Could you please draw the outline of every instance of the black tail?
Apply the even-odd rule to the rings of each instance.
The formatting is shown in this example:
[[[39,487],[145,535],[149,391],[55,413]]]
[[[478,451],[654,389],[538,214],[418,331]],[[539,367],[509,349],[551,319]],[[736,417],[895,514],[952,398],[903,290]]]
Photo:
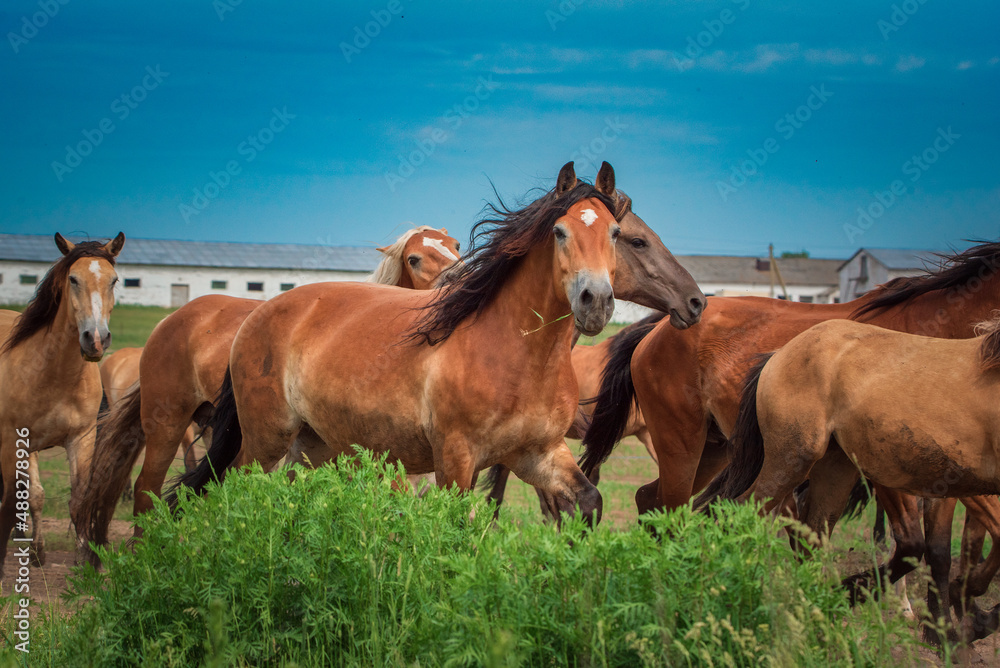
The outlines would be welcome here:
[[[242,444],[242,434],[238,417],[230,370],[227,368],[225,378],[215,402],[215,411],[209,424],[212,429],[212,442],[204,458],[200,461],[195,469],[176,478],[164,498],[172,510],[176,508],[178,489],[182,486],[190,488],[196,494],[203,494],[207,484],[212,481],[222,481],[226,471],[236,459]]]
[[[492,490],[500,480],[507,468],[502,464],[496,464],[490,468],[487,474],[479,484],[479,488],[483,490],[491,489],[490,498],[493,497]]]
[[[773,353],[761,357],[747,375],[741,397],[737,420],[730,441],[732,445],[732,461],[708,486],[695,500],[695,508],[705,508],[718,498],[735,499],[748,490],[756,479],[763,467],[764,455],[764,446],[757,415],[757,392],[760,374]]]
[[[871,482],[861,477],[854,486],[851,492],[848,504],[844,512],[842,517],[846,519],[851,519],[860,515],[872,497],[871,486]]]
[[[583,439],[584,453],[579,463],[584,474],[588,476],[608,458],[616,445],[622,438],[632,410],[637,404],[630,370],[631,359],[636,348],[664,317],[664,313],[656,313],[624,329],[615,336],[609,352],[608,360],[602,373],[601,383],[594,412]]]

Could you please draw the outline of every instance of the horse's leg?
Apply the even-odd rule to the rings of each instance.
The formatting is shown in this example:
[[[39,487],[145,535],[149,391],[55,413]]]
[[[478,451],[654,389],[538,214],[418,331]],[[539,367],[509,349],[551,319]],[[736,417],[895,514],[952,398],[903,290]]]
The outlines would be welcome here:
[[[873,484],[873,491],[885,510],[895,543],[893,553],[888,562],[868,570],[846,578],[842,582],[849,593],[852,606],[867,599],[869,591],[878,598],[887,577],[889,582],[895,582],[913,570],[924,555],[925,545],[921,522],[920,499],[899,491]]]
[[[600,522],[603,502],[600,493],[579,468],[572,453],[564,440],[559,440],[543,452],[526,454],[509,463],[510,468],[518,477],[552,497],[552,502],[560,512],[573,513],[578,505],[584,518],[593,526]]]
[[[137,516],[152,509],[153,503],[149,493],[160,495],[164,481],[177,453],[178,446],[191,421],[192,409],[177,402],[155,396],[154,391],[147,383],[141,386],[142,395],[141,412],[142,425],[146,440],[144,460],[134,485],[133,515]],[[139,538],[142,534],[141,528],[136,525],[134,529],[134,537]]]
[[[707,418],[703,413],[694,411],[700,406],[689,406],[690,410],[681,410],[645,411],[648,431],[656,454],[659,474],[655,498],[650,499],[648,492],[654,490],[650,485],[635,496],[639,514],[660,508],[673,509],[686,504],[692,496],[700,463],[705,447],[708,430]]]
[[[843,514],[848,504],[852,490],[859,477],[859,471],[853,462],[839,446],[831,445],[825,454],[812,468],[809,474],[810,485],[806,496],[799,511],[803,522],[822,540],[830,536],[836,523]]]
[[[952,522],[957,500],[952,497],[942,499],[924,499],[924,523],[926,538],[926,550],[925,559],[930,567],[933,584],[928,587],[927,604],[931,618],[934,622],[943,621],[946,627],[950,627],[952,623],[950,607],[950,590],[949,583],[951,563],[951,554]],[[929,629],[925,632],[930,640],[936,641],[935,633]]]
[[[658,456],[654,447],[648,428],[644,426],[637,431],[635,435],[645,448],[647,452],[654,462],[658,464]],[[596,481],[592,480],[596,486]]]
[[[997,545],[1000,540],[1000,501],[994,496],[978,496],[974,497],[964,497],[960,500],[966,506],[967,514],[966,529],[968,534],[963,536],[963,548],[972,548],[963,550],[963,563],[967,563],[970,570],[962,570],[959,578],[950,584],[950,592],[957,614],[963,615],[966,610],[974,613],[963,618],[963,635],[966,640],[973,640],[984,637],[1000,626],[1000,605],[987,613],[979,609],[970,599],[985,593],[1000,567],[1000,550]],[[983,530],[988,531],[993,541],[989,555],[980,564]]]
[[[29,465],[28,472],[30,479],[29,483],[30,487],[29,507],[31,515],[32,536],[31,551],[31,557],[32,565],[38,567],[43,566],[46,561],[42,519],[45,497],[45,492],[42,485],[37,452],[32,452],[29,456]]]
[[[3,434],[15,434],[14,425],[0,425],[0,472],[3,482],[3,493],[0,499],[0,578],[4,577],[4,566],[7,553],[7,548],[16,519],[16,455],[15,440],[11,435],[4,439]]]
[[[185,472],[189,472],[195,469],[197,465],[197,458],[194,451],[194,443],[197,439],[195,432],[194,424],[192,423],[187,426],[181,439],[180,448],[183,458]]]
[[[89,482],[92,461],[96,440],[96,429],[90,427],[84,434],[66,443],[66,452],[70,467],[70,501],[69,506],[72,512],[79,504],[79,498],[84,492],[84,488]],[[88,560],[90,551],[85,538],[85,526],[76,526],[76,563],[83,563]]]

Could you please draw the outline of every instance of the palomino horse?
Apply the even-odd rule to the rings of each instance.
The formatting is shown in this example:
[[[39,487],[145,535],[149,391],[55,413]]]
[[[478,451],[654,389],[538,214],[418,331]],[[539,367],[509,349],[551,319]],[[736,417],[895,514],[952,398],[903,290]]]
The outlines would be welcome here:
[[[143,348],[139,347],[125,347],[117,350],[105,357],[100,366],[101,378],[108,410],[113,409],[125,396],[135,383],[139,381],[140,360]],[[198,438],[197,431],[198,424],[191,422],[180,439],[179,450],[183,458],[186,470],[193,469],[197,462],[193,446]]]
[[[594,402],[600,387],[601,376],[608,361],[624,348],[630,356],[632,347],[628,342],[633,337],[643,338],[665,315],[661,313],[655,313],[625,328],[616,334],[593,346],[575,345],[572,354],[572,362],[578,383],[580,401],[575,419],[565,437],[569,439],[582,439],[592,418]],[[499,508],[503,501],[510,470],[498,464],[492,468],[485,483],[490,489],[489,498],[495,502],[495,516],[499,516]],[[622,437],[635,435],[645,447],[655,463],[657,458],[641,412],[634,406]],[[538,493],[542,513],[549,519],[557,519],[551,504],[552,500],[544,494]],[[597,486],[599,480],[599,465],[588,478]]]
[[[85,481],[94,444],[95,425],[102,394],[98,362],[112,340],[107,321],[114,304],[114,286],[118,279],[114,264],[126,238],[121,233],[106,245],[92,240],[74,244],[57,233],[54,242],[63,255],[48,272],[22,315],[4,311],[0,339],[5,341],[0,349],[0,466],[4,490],[0,506],[0,575],[13,528],[25,529],[29,494],[41,494],[36,466],[33,474],[28,472],[28,454],[57,446],[65,447],[70,468],[71,495],[79,493],[80,482]],[[38,521],[33,524],[33,543],[37,563],[44,563],[44,541]]]
[[[780,507],[799,484],[810,478],[810,492],[801,512],[804,523],[816,533],[826,534],[843,512],[860,471],[880,485],[920,497],[971,497],[1000,494],[1000,413],[996,400],[1000,392],[1000,319],[983,324],[984,335],[974,339],[944,340],[902,333],[850,321],[831,321],[817,325],[794,338],[765,362],[747,384],[734,433],[734,456],[718,496],[744,501],[752,497],[764,502],[765,512]],[[966,583],[969,596],[982,595],[1000,566],[1000,518],[978,503],[969,503],[966,510],[990,531],[995,544],[987,559],[974,567]],[[949,618],[947,580],[939,593],[945,598],[944,616]],[[932,612],[938,613],[935,599],[931,601]]]
[[[781,347],[795,335],[820,322],[832,319],[859,318],[886,328],[949,338],[973,337],[975,324],[987,318],[1000,301],[1000,283],[995,278],[1000,262],[1000,244],[988,242],[946,259],[941,269],[926,276],[897,279],[850,303],[826,305],[805,304],[753,297],[709,299],[711,307],[698,325],[683,332],[660,324],[642,341],[633,341],[633,355],[624,352],[608,363],[591,426],[585,438],[584,472],[605,460],[621,437],[634,400],[647,421],[660,469],[658,480],[641,487],[635,495],[639,512],[682,505],[719,473],[729,461],[727,437],[735,424],[743,381],[758,356]],[[876,486],[877,495],[887,511],[897,545],[888,567],[891,582],[913,569],[910,559],[924,555],[924,541],[916,498]]]
[[[469,490],[478,470],[503,462],[521,478],[555,496],[561,511],[572,512],[576,505],[592,524],[600,520],[601,495],[580,471],[562,437],[572,422],[579,396],[570,358],[574,327],[591,336],[604,328],[614,309],[615,243],[621,231],[614,215],[614,170],[604,162],[594,186],[577,181],[570,162],[561,169],[555,189],[521,210],[493,207],[496,216],[477,223],[475,237],[481,244],[445,287],[430,294],[348,284],[320,284],[300,287],[266,303],[250,315],[234,341],[211,448],[196,472],[183,476],[180,483],[200,492],[216,473],[257,462],[269,469],[285,455],[297,437],[318,440],[337,453],[351,453],[352,443],[400,461],[410,473],[434,472],[439,486]]]
[[[241,324],[262,301],[210,294],[193,300],[160,322],[148,338],[139,366],[140,384],[128,392],[103,421],[95,452],[90,483],[74,509],[75,525],[82,527],[87,540],[102,545],[107,542],[107,530],[118,500],[130,480],[130,474],[144,446],[146,455],[134,488],[133,512],[137,515],[153,508],[149,492],[158,495],[177,450],[177,445],[192,421],[204,427],[214,411],[213,403],[224,378],[231,344]],[[422,226],[404,232],[391,246],[377,249],[385,256],[367,281],[430,290],[442,272],[458,259],[460,244],[443,230]],[[96,555],[89,551],[88,558],[96,564]]]

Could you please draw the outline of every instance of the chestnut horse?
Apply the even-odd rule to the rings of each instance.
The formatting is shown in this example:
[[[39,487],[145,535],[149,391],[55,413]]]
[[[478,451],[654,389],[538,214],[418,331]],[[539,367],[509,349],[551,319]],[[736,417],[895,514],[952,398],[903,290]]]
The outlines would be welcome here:
[[[114,263],[126,240],[122,233],[108,243],[86,241],[74,244],[56,232],[54,241],[62,256],[47,273],[23,314],[1,311],[0,329],[0,408],[0,466],[3,495],[0,504],[0,572],[2,576],[8,541],[15,526],[23,532],[27,523],[28,499],[34,495],[43,498],[36,464],[29,473],[29,454],[57,446],[65,447],[70,469],[71,497],[79,493],[81,484],[86,478],[94,445],[95,425],[102,394],[97,364],[112,340],[107,321],[114,304],[114,286],[118,279]],[[44,563],[44,539],[37,518],[33,518],[33,545],[36,563]],[[78,536],[77,548],[83,547]]]
[[[139,366],[143,347],[127,347],[116,350],[105,358],[100,366],[101,379],[108,410],[113,409],[139,379]],[[193,469],[197,462],[193,447],[198,437],[196,433],[197,423],[190,423],[182,436],[179,447],[187,470]]]
[[[610,359],[625,349],[630,356],[634,344],[629,344],[630,340],[637,337],[641,340],[665,315],[661,313],[655,313],[626,327],[616,334],[593,346],[577,345],[573,348],[572,361],[579,388],[579,403],[576,416],[572,425],[564,437],[570,439],[582,439],[592,419],[594,402],[600,387],[601,376]],[[502,504],[510,471],[502,465],[493,466],[483,486],[490,488],[489,498],[495,502],[494,516],[499,517],[499,509]],[[657,458],[641,411],[633,407],[622,437],[635,435],[645,447],[655,463]],[[539,493],[540,506],[546,519],[556,519],[556,514],[547,495]],[[594,485],[599,484],[599,467],[595,467],[589,478]]]
[[[338,454],[350,454],[353,443],[401,462],[410,473],[434,472],[439,486],[469,490],[478,470],[503,462],[520,477],[555,496],[560,511],[571,512],[576,506],[591,524],[600,521],[602,496],[580,471],[562,437],[572,422],[578,397],[570,356],[575,328],[593,336],[607,324],[614,307],[615,243],[621,231],[614,215],[614,170],[604,162],[594,186],[577,181],[571,162],[561,169],[555,189],[521,210],[493,207],[494,216],[476,224],[474,238],[481,243],[446,286],[432,295],[346,284],[306,285],[271,300],[250,315],[234,341],[220,405],[212,446],[196,472],[183,476],[179,482],[199,492],[217,474],[258,461],[268,469],[285,456],[296,437],[319,441]]]
[[[146,453],[134,490],[133,512],[135,516],[153,507],[149,492],[158,495],[181,440],[193,421],[204,428],[214,411],[213,404],[224,377],[233,338],[247,316],[264,302],[221,295],[206,295],[191,301],[160,322],[149,337],[139,364],[139,385],[130,390],[103,420],[96,447],[90,483],[74,508],[73,517],[88,541],[102,545],[107,542],[107,530],[119,498],[129,483],[131,471],[144,446]],[[429,290],[440,275],[458,259],[461,245],[444,230],[421,226],[404,232],[391,246],[377,249],[385,256],[367,281]],[[97,565],[96,555],[88,549],[88,559]]]
[[[780,508],[798,485],[810,478],[810,492],[801,512],[803,522],[817,534],[827,534],[844,510],[860,472],[883,487],[922,497],[975,497],[1000,494],[1000,412],[996,400],[1000,392],[1000,319],[984,323],[981,337],[962,340],[946,340],[896,332],[866,324],[842,320],[820,323],[789,341],[751,376],[743,396],[733,438],[734,456],[717,496],[744,501],[752,497],[763,502],[765,512]],[[983,594],[1000,566],[1000,517],[983,504],[967,503],[967,511],[989,530],[995,544],[985,562],[975,565],[965,585],[970,596]],[[949,620],[949,585],[938,586],[945,603],[943,614]],[[929,606],[937,619],[936,598]]]
[[[659,479],[638,489],[635,500],[640,513],[657,508],[672,508],[685,504],[729,463],[727,438],[735,424],[743,380],[759,355],[778,349],[797,334],[818,323],[832,319],[856,318],[890,329],[929,334],[943,338],[973,337],[975,324],[988,318],[1000,302],[1000,282],[995,279],[1000,262],[1000,243],[985,243],[944,259],[941,269],[929,275],[896,279],[847,304],[806,304],[751,297],[708,299],[711,307],[698,325],[682,332],[661,324],[635,345],[633,354],[616,357],[606,369],[592,423],[584,440],[583,471],[588,472],[607,458],[623,432],[633,400],[643,412],[658,457]],[[925,550],[917,499],[876,485],[876,493],[886,510],[897,545],[887,568],[893,582],[912,569],[910,558],[920,559]]]

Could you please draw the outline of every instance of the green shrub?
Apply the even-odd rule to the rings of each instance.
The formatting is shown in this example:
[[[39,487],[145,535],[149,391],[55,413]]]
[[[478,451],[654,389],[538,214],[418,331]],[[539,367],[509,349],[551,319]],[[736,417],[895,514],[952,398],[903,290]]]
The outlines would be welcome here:
[[[421,499],[391,488],[400,471],[361,455],[359,466],[298,471],[293,482],[282,474],[234,473],[202,498],[182,495],[179,518],[172,517],[162,502],[140,520],[145,538],[130,549],[102,553],[107,571],[81,570],[70,587],[82,606],[72,617],[44,619],[33,639],[32,665],[133,665],[154,666],[233,665],[606,666],[883,665],[891,648],[905,657],[917,647],[911,629],[887,617],[876,604],[852,612],[838,584],[839,576],[821,554],[800,564],[772,522],[759,518],[755,507],[724,505],[715,520],[684,509],[649,520],[663,538],[659,542],[641,527],[626,532],[588,531],[580,520],[569,521],[560,533],[550,526],[506,521],[493,525],[491,508],[477,496],[434,489]]]

